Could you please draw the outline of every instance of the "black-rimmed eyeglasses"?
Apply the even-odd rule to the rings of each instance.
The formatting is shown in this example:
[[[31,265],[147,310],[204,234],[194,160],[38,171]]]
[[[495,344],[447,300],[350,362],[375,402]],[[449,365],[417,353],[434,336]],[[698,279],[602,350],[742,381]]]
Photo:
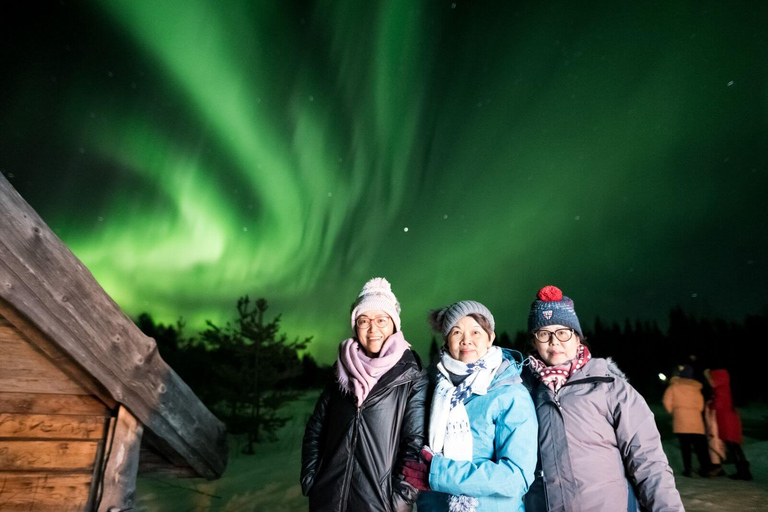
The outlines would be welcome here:
[[[536,341],[543,344],[551,342],[553,335],[559,342],[565,342],[571,339],[574,333],[574,329],[567,329],[558,329],[554,331],[544,330],[535,331],[533,334]]]

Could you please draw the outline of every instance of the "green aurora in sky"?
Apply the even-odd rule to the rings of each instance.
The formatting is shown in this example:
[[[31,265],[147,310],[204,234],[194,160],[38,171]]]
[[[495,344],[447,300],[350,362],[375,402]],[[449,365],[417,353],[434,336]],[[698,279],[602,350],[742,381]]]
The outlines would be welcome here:
[[[768,305],[767,231],[768,151],[768,3],[658,1],[630,6],[614,2],[517,2],[187,1],[104,0],[88,3],[24,4],[2,20],[4,77],[0,83],[0,169],[130,316],[146,311],[165,323],[182,316],[192,329],[231,318],[238,295],[265,296],[291,336],[315,336],[311,350],[323,363],[332,361],[339,341],[349,334],[349,306],[367,278],[386,276],[402,304],[405,336],[424,354],[429,338],[426,310],[468,297],[486,303],[495,314],[499,331],[522,329],[537,288],[555,283],[574,299],[583,324],[626,317],[663,320],[672,306],[739,319]]]

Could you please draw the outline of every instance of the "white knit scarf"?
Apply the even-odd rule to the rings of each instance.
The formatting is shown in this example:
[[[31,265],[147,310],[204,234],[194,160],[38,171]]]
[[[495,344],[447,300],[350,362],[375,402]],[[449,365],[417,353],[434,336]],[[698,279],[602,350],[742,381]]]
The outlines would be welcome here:
[[[445,350],[441,354],[441,361],[436,365],[439,371],[432,402],[429,429],[429,446],[435,453],[456,461],[473,461],[473,442],[469,419],[464,402],[471,394],[485,395],[503,359],[502,350],[498,347],[492,346],[484,356],[474,363],[464,363],[453,358]],[[451,496],[448,507],[452,510],[474,510],[477,506],[477,500],[464,496]],[[468,375],[458,386],[454,386],[451,379],[451,374],[458,376]]]

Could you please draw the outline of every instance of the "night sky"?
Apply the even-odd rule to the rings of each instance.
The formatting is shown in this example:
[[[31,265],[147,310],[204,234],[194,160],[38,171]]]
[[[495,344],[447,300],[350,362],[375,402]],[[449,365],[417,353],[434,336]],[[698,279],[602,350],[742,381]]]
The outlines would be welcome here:
[[[425,355],[430,335],[425,320],[427,310],[461,299],[481,300],[495,313],[498,331],[522,329],[537,288],[553,283],[574,299],[581,320],[665,319],[672,306],[738,320],[768,305],[768,231],[768,2],[675,1],[623,2],[523,2],[441,1],[191,1],[105,0],[90,2],[11,2],[0,21],[0,170],[130,316],[146,310],[163,323],[184,316],[192,332],[208,319],[220,322],[231,316],[238,295],[265,296],[291,336],[315,335],[311,353],[330,363],[340,340],[349,334],[349,306],[367,278],[387,276],[402,305],[405,336]]]

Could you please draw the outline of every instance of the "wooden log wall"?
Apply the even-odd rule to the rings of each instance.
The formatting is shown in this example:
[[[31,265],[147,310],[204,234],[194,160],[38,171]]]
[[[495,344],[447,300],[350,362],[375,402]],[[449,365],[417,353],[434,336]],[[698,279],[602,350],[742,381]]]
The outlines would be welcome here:
[[[98,475],[101,464],[96,464],[97,458],[101,459],[111,411],[107,406],[64,372],[25,338],[23,334],[0,315],[0,511],[48,511],[69,512],[90,510],[94,507],[91,483],[95,470]]]
[[[52,359],[56,360],[35,335],[28,332],[11,315],[18,314],[47,340],[53,340],[56,351],[81,368],[98,385],[94,388],[83,386],[115,410],[117,403],[125,405],[155,438],[163,440],[155,446],[166,449],[162,454],[173,462],[178,458],[208,480],[218,478],[226,468],[227,456],[225,427],[203,404],[185,382],[162,360],[154,340],[145,336],[102,288],[87,269],[13,188],[0,172],[0,303],[0,312]]]

